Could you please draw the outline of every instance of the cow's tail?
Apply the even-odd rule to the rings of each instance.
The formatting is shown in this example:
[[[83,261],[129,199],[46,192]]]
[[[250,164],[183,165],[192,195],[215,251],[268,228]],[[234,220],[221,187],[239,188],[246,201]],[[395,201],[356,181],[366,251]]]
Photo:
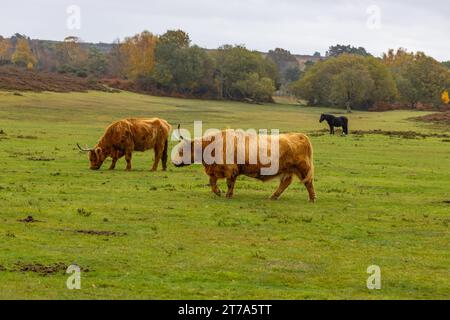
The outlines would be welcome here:
[[[164,146],[162,157],[163,168],[166,168],[168,157],[168,139],[166,139]]]
[[[314,176],[314,171],[313,152],[313,148],[310,139],[307,137],[306,152],[306,161],[309,167],[309,170],[306,176],[301,180],[304,184],[313,182]]]

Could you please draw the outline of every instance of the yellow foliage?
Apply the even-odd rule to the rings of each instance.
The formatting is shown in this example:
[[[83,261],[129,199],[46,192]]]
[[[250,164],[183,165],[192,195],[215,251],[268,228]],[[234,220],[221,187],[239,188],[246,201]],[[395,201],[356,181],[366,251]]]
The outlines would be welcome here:
[[[443,92],[441,97],[442,101],[444,104],[448,104],[450,103],[450,99],[448,90],[447,90]]]
[[[31,50],[27,39],[22,38],[17,41],[15,50],[12,56],[12,60],[14,64],[18,64],[29,67],[27,66],[30,64],[33,66],[37,61],[33,54]]]
[[[126,74],[131,78],[135,78],[139,75],[144,74],[149,74],[153,69],[155,62],[154,52],[158,39],[158,37],[147,31],[145,31],[130,38],[126,38],[124,43],[121,46],[121,50],[125,57],[126,62],[125,64]]]
[[[10,54],[9,52],[11,48],[11,44],[9,40],[7,39],[0,39],[0,60],[7,60],[10,58]]]

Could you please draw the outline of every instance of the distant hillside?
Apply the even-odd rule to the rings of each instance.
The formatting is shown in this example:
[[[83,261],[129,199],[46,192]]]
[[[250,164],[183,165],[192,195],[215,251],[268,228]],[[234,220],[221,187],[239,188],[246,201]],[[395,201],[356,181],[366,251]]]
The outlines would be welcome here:
[[[90,49],[88,48],[93,48],[97,49],[103,53],[109,53],[113,47],[113,43],[105,43],[101,42],[99,43],[81,42],[80,45],[85,48]],[[299,69],[303,70],[306,62],[309,61],[316,62],[325,58],[311,55],[293,54],[297,60],[299,65]],[[39,42],[44,45],[53,45],[63,43],[63,41],[45,40],[33,39],[32,42]],[[264,57],[267,55],[267,52],[260,52]],[[205,49],[208,51],[214,51],[217,49]]]
[[[44,91],[63,92],[85,92],[89,90],[96,90],[105,91],[106,87],[93,80],[55,73],[52,73],[44,71],[37,71],[7,66],[0,67],[0,90],[8,90],[29,91],[40,92]]]
[[[301,70],[303,70],[307,61],[317,62],[325,58],[326,57],[321,57],[309,55],[300,55],[294,54],[299,64]]]
[[[80,45],[85,48],[90,49],[88,48],[93,48],[97,49],[103,53],[109,53],[113,46],[113,44],[111,43],[96,43],[84,42],[80,42]],[[45,40],[35,39],[31,39],[31,43],[35,42],[34,43],[38,42],[43,45],[46,46],[50,46],[63,43],[63,41]]]

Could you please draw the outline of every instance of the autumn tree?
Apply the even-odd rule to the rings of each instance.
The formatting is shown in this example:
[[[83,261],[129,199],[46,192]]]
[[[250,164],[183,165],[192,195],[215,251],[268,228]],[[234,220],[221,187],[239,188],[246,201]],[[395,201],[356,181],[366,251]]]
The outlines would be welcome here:
[[[29,69],[33,69],[37,61],[33,53],[30,48],[29,44],[28,39],[23,38],[19,38],[17,42],[14,52],[12,56],[12,62],[16,65],[26,67]]]
[[[414,109],[418,103],[428,103],[436,105],[441,103],[441,94],[450,87],[450,72],[446,67],[434,59],[421,52],[414,53],[408,52],[404,49],[399,49],[395,52],[390,49],[383,57],[383,61],[391,70],[394,75],[400,95],[400,101],[407,103]]]
[[[122,52],[125,57],[125,73],[127,77],[134,79],[141,75],[149,75],[153,70],[155,63],[155,48],[158,41],[158,37],[147,31],[145,31],[132,37],[126,38],[124,42],[121,45]]]
[[[450,103],[450,99],[449,92],[450,91],[446,90],[442,93],[441,98],[441,99],[444,104],[448,104]]]
[[[3,64],[4,64],[11,60],[11,50],[12,48],[10,40],[0,37],[0,65]]]

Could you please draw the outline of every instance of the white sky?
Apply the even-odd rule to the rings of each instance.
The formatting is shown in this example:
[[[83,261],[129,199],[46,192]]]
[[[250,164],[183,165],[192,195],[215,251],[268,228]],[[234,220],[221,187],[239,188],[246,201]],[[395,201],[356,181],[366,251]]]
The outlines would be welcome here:
[[[10,1],[2,0],[0,6],[0,35],[9,36],[17,32],[28,35],[32,38],[60,40],[69,35],[76,35],[89,42],[111,42],[116,39],[132,35],[146,29],[157,34],[163,33],[168,29],[183,29],[189,33],[193,42],[203,47],[214,48],[224,44],[244,44],[250,49],[267,51],[276,47],[281,47],[298,54],[313,54],[316,50],[324,54],[328,47],[338,43],[364,47],[373,54],[380,55],[389,48],[403,47],[413,51],[423,51],[441,61],[450,60],[450,0],[425,1],[421,0],[376,0],[372,1],[360,0],[296,0],[124,0],[44,0],[34,1],[16,0]],[[71,31],[67,26],[67,8],[71,5],[77,5],[81,10],[81,29]],[[366,12],[371,5],[380,10],[380,21],[374,17]],[[367,21],[374,21],[379,28],[368,28]]]

